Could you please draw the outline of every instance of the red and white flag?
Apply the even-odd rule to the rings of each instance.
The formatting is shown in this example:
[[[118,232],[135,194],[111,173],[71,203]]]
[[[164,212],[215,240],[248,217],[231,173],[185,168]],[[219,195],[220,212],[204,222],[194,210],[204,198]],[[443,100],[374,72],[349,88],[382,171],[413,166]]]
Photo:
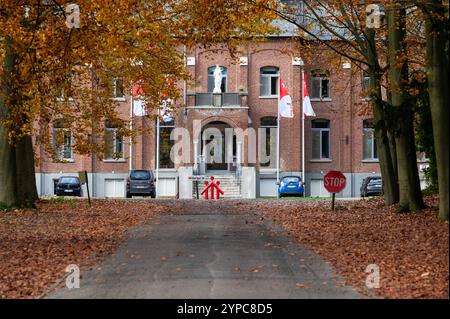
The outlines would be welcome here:
[[[279,109],[279,113],[281,117],[288,118],[294,118],[293,107],[292,99],[288,92],[287,88],[284,85],[281,79],[280,78],[279,102],[279,106],[278,104]]]
[[[133,114],[136,116],[146,116],[145,103],[143,84],[143,80],[140,80],[133,83]]]
[[[305,116],[308,117],[308,116],[315,117],[316,115],[312,106],[309,95],[307,83],[306,74],[304,74],[303,83],[303,111]]]

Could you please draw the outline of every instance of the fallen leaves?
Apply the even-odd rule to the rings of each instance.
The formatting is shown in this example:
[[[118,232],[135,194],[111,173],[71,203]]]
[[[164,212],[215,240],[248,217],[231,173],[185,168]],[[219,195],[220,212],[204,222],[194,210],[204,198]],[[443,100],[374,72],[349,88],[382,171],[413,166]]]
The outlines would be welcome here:
[[[438,196],[425,198],[429,208],[415,213],[398,214],[395,207],[385,207],[381,199],[340,202],[336,212],[331,212],[327,201],[273,201],[259,202],[257,212],[283,227],[292,237],[330,262],[348,282],[363,293],[368,293],[365,284],[368,274],[364,271],[369,264],[376,264],[380,267],[381,287],[371,291],[385,298],[449,298],[449,235],[448,222],[439,221],[437,216]]]
[[[131,227],[143,223],[161,212],[161,207],[148,201],[135,202],[131,205],[125,201],[94,201],[93,207],[89,208],[86,202],[55,203],[39,202],[37,210],[17,210],[0,213],[0,298],[35,298],[46,292],[49,287],[65,275],[65,268],[70,264],[75,264],[81,267],[93,265],[116,248],[125,237],[126,233]]]
[[[365,283],[367,278],[366,267],[370,264],[378,264],[381,272],[380,288],[371,291],[385,298],[449,298],[449,237],[448,222],[438,222],[436,207],[438,203],[438,197],[427,197],[428,209],[416,213],[404,214],[395,213],[395,207],[385,207],[380,199],[338,203],[339,211],[332,212],[328,201],[282,201],[276,200],[203,202],[200,206],[198,201],[94,201],[94,208],[88,208],[85,202],[70,203],[40,203],[37,210],[19,210],[0,214],[0,298],[33,298],[40,295],[65,274],[65,267],[70,264],[85,266],[95,265],[105,256],[115,250],[125,237],[129,229],[161,214],[243,214],[243,224],[249,215],[257,216],[261,224],[272,223],[283,227],[291,237],[324,258],[344,277],[347,283],[366,293]],[[243,270],[236,266],[233,271],[257,275],[265,271],[261,266]],[[291,253],[290,256],[304,263],[305,259]],[[134,252],[130,252],[130,262],[139,257]],[[292,283],[299,289],[304,289],[303,283]],[[212,240],[200,233],[197,239]],[[160,256],[161,262],[166,262],[168,257]],[[273,248],[272,244],[265,242],[266,248]],[[195,258],[195,254],[189,253],[189,258]],[[158,221],[152,220],[153,225],[157,225]]]

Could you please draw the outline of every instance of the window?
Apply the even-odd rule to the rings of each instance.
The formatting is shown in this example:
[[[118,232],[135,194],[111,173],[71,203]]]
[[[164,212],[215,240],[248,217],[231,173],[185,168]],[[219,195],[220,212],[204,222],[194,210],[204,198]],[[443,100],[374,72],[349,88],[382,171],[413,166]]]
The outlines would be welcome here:
[[[214,72],[217,66],[213,66],[208,68],[208,92],[211,93],[214,91],[215,85],[215,81]],[[222,93],[228,92],[227,91],[227,68],[225,67],[220,67],[222,72],[222,80],[221,89]]]
[[[330,121],[326,120],[319,120],[321,119],[312,121],[312,158],[320,160],[325,159],[330,159]]]
[[[124,90],[124,84],[123,79],[115,78],[113,80],[112,86],[112,90],[113,98],[120,99],[125,97]]]
[[[105,147],[104,160],[124,160],[124,150],[123,137],[120,133],[118,127],[114,126],[111,122],[107,121],[106,124],[104,139],[105,139]]]
[[[279,68],[275,67],[262,67],[260,73],[260,97],[270,97],[274,98],[279,96],[279,81],[280,73]]]
[[[160,122],[160,153],[159,164],[160,168],[164,169],[168,169],[175,168],[174,163],[171,158],[171,150],[174,145],[174,141],[171,138],[171,134],[175,127],[174,121],[168,122]]]
[[[330,77],[329,71],[323,70],[313,70],[311,73],[312,77],[311,82],[311,88],[310,92],[312,100],[313,99],[329,99],[331,98],[330,89],[330,81],[329,77]]]
[[[370,98],[369,89],[370,91],[370,77],[368,72],[366,71],[362,71],[361,78],[361,89],[364,100]]]
[[[56,159],[59,161],[70,161],[73,159],[72,150],[72,134],[70,129],[66,127],[63,120],[59,120],[54,123],[53,134],[53,148],[55,152]]]
[[[376,142],[374,125],[372,120],[364,120],[363,125],[363,159],[366,160],[377,160],[378,158],[377,142]]]
[[[277,132],[277,117],[262,117],[261,120],[260,130],[259,134],[261,139],[259,143],[260,147],[259,161],[261,167],[270,168],[276,168],[276,154]]]

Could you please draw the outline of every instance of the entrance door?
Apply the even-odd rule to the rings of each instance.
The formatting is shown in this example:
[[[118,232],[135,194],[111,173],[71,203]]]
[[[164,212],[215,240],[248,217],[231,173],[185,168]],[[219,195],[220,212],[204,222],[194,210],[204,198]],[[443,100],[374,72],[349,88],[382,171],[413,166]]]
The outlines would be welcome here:
[[[201,152],[204,156],[206,163],[206,169],[210,171],[226,171],[230,170],[236,155],[236,136],[232,137],[231,143],[226,141],[226,129],[230,128],[226,123],[220,122],[213,122],[204,127],[202,131],[202,148]],[[227,155],[231,151],[232,157]]]

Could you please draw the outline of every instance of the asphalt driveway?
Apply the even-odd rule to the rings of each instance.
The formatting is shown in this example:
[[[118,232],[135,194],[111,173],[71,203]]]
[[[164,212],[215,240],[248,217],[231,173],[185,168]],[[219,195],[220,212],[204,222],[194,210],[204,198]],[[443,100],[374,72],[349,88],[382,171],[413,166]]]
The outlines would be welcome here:
[[[131,230],[128,240],[112,255],[106,258],[103,263],[91,269],[81,270],[81,284],[79,289],[69,289],[62,287],[48,297],[53,298],[171,298],[184,299],[201,298],[246,299],[255,298],[268,299],[291,298],[362,298],[352,287],[343,285],[341,279],[336,275],[331,267],[318,256],[298,244],[291,242],[284,232],[268,221],[252,214],[239,213],[234,205],[189,202],[181,214],[178,206],[172,207],[166,203],[168,212],[160,218],[159,222],[147,224]]]

